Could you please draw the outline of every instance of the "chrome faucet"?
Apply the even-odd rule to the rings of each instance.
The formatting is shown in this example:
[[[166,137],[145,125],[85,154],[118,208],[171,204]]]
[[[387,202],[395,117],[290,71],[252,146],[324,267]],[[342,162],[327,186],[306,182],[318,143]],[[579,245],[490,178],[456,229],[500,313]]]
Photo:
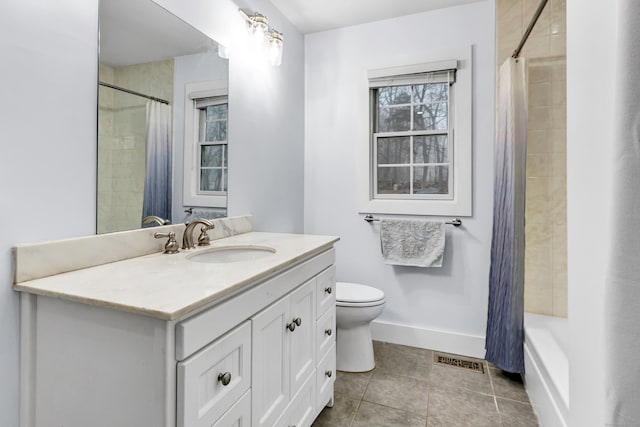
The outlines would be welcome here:
[[[152,223],[155,222],[160,226],[165,225],[169,225],[170,223],[169,219],[164,219],[160,217],[154,215],[150,215],[143,218],[142,223],[142,225],[147,225]]]
[[[215,225],[210,221],[206,219],[200,218],[187,223],[185,223],[186,227],[184,231],[183,236],[182,249],[190,249],[195,248],[193,237],[193,231],[198,224],[202,224],[201,233],[198,239],[198,246],[205,246],[209,245],[209,238],[207,234],[207,230],[214,229]]]

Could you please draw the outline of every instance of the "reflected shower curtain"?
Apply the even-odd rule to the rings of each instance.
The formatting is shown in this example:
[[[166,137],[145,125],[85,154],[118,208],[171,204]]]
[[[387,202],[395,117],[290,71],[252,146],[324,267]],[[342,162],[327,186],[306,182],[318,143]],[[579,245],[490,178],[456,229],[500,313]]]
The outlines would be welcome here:
[[[640,42],[637,31],[640,21],[640,3],[636,0],[618,0],[618,7],[616,83],[614,107],[614,134],[610,142],[613,153],[610,220],[611,229],[605,285],[604,341],[605,425],[620,427],[640,426],[640,371],[637,363],[640,353],[640,193],[640,84]]]
[[[146,163],[143,208],[142,217],[153,215],[166,219],[171,219],[172,179],[172,158],[171,127],[172,115],[170,106],[156,101],[148,101],[146,108],[147,119],[146,130]]]
[[[516,373],[524,373],[524,359],[523,348],[524,332],[523,328],[524,306],[524,225],[526,146],[527,124],[527,97],[525,77],[525,62],[523,58],[517,59],[510,58],[500,67],[500,77],[498,115],[498,130],[494,147],[494,209],[489,290],[488,317],[486,339],[486,359],[504,371]]]

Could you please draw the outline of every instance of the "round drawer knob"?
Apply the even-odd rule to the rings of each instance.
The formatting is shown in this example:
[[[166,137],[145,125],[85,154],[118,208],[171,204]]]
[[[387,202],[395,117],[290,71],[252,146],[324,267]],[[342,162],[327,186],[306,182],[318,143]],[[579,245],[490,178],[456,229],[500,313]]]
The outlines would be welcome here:
[[[231,374],[230,372],[226,372],[224,373],[220,373],[218,376],[218,381],[222,383],[223,386],[227,386],[231,381]]]
[[[331,336],[332,334],[332,329],[327,329],[326,328],[325,333],[327,336]]]
[[[331,287],[327,287],[326,286],[325,291],[327,294],[331,294],[332,293],[332,289]]]
[[[333,374],[332,370],[327,370],[326,372],[325,370],[325,375],[329,378],[331,378]]]
[[[299,317],[295,318],[294,317],[293,322],[297,325],[295,326],[300,326],[302,322],[301,318]]]
[[[295,331],[296,327],[296,323],[294,322],[290,322],[292,323],[288,323],[286,326],[287,329],[292,332]]]

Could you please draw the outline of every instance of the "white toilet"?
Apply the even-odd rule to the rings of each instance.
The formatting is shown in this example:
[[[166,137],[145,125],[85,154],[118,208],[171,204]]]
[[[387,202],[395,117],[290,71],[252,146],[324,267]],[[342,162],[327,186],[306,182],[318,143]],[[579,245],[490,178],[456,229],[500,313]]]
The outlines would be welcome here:
[[[369,286],[351,283],[337,282],[336,287],[337,370],[352,372],[363,372],[372,370],[375,366],[372,339],[370,329],[370,322],[381,314],[385,301],[384,293],[379,289]]]

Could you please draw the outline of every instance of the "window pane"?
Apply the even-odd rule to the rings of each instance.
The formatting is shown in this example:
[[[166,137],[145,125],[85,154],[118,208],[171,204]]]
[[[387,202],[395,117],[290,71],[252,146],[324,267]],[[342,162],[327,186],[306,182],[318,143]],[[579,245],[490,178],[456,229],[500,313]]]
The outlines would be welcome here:
[[[409,194],[410,189],[409,182],[410,180],[409,175],[410,171],[409,167],[378,167],[377,172],[378,172],[377,176],[378,194]]]
[[[413,163],[444,163],[448,162],[448,139],[447,135],[433,135],[429,136],[415,136],[413,150],[414,152]]]
[[[227,122],[224,120],[211,120],[207,119],[206,124],[206,128],[205,141],[213,142],[214,141],[226,141],[227,137]]]
[[[447,101],[448,97],[448,83],[436,83],[434,84],[429,84],[419,85],[413,86],[414,103],[424,103],[438,101]]]
[[[414,194],[449,194],[448,181],[449,166],[422,166],[414,168],[414,177],[413,188]]]
[[[406,104],[411,103],[411,86],[393,86],[391,87],[385,87],[378,89],[378,106],[380,107],[389,105]]]
[[[226,120],[227,116],[227,110],[228,108],[227,104],[220,104],[218,105],[206,106],[207,120],[218,120],[222,119]]]
[[[411,107],[407,106],[405,107],[385,107],[379,109],[378,124],[378,132],[384,132],[405,131],[410,130],[411,123],[410,122]]]
[[[220,145],[202,145],[201,148],[201,167],[219,167],[223,165],[224,146]]]
[[[414,112],[414,130],[446,130],[448,127],[448,103],[444,102],[434,102],[434,103],[423,105],[416,105]]]
[[[226,191],[226,174],[224,169],[202,169],[201,172],[200,191]]]
[[[378,138],[377,154],[378,164],[408,164],[410,160],[409,150],[410,151],[410,137],[396,137],[394,138]]]

